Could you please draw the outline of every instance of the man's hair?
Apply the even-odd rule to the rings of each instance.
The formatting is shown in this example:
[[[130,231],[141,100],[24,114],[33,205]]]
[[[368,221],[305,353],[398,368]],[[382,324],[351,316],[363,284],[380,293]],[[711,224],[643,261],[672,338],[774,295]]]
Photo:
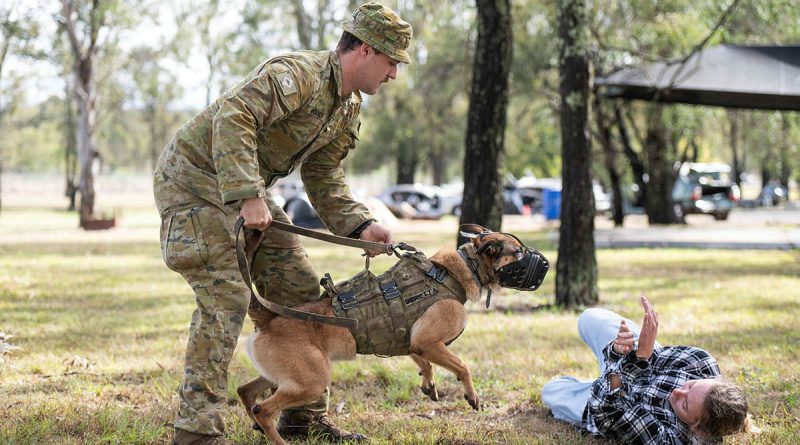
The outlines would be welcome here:
[[[350,51],[356,48],[363,43],[360,39],[349,32],[343,31],[339,41],[336,48],[339,51],[345,53]]]
[[[707,394],[704,403],[704,410],[698,422],[697,427],[702,434],[713,437],[720,437],[745,431],[748,423],[748,406],[745,395],[741,388],[729,381],[721,380],[715,382]]]

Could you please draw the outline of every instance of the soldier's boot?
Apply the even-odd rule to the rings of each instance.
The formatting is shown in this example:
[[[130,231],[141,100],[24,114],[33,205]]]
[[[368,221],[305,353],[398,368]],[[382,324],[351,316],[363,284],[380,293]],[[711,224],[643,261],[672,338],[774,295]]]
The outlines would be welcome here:
[[[282,437],[287,438],[307,437],[330,442],[354,442],[366,440],[367,436],[359,433],[355,433],[347,431],[338,427],[324,414],[315,414],[305,411],[283,411],[279,419],[277,427],[279,433]]]
[[[173,438],[173,445],[234,445],[234,443],[226,439],[222,436],[203,435],[176,428]]]

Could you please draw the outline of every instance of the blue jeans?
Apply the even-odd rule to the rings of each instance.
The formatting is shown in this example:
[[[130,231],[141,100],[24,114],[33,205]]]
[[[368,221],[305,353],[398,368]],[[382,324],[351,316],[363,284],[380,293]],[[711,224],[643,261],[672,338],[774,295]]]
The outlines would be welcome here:
[[[568,376],[561,376],[545,384],[542,389],[542,401],[551,411],[555,418],[581,427],[583,413],[591,394],[592,385],[595,380],[581,380]],[[578,319],[578,330],[581,337],[594,354],[599,366],[599,372],[601,376],[605,368],[605,360],[603,354],[604,347],[615,339],[620,325],[621,320],[625,320],[635,339],[639,337],[640,327],[635,323],[611,311],[600,308],[591,308],[584,311]]]

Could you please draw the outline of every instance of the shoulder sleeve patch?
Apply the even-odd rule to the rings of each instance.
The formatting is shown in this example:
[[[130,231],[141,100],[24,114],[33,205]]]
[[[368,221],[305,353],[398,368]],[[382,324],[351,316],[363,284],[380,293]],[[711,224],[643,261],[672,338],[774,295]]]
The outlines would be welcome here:
[[[292,95],[298,92],[297,85],[290,71],[285,71],[275,74],[275,79],[278,84],[279,85],[284,96]]]

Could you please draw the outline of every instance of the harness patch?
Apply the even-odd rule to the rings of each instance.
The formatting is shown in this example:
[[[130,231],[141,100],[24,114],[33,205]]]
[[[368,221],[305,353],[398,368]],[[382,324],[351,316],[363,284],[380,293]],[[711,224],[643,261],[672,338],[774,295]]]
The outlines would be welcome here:
[[[414,303],[419,301],[427,297],[434,295],[439,292],[437,288],[429,288],[406,299],[404,299],[404,304],[407,306]]]

